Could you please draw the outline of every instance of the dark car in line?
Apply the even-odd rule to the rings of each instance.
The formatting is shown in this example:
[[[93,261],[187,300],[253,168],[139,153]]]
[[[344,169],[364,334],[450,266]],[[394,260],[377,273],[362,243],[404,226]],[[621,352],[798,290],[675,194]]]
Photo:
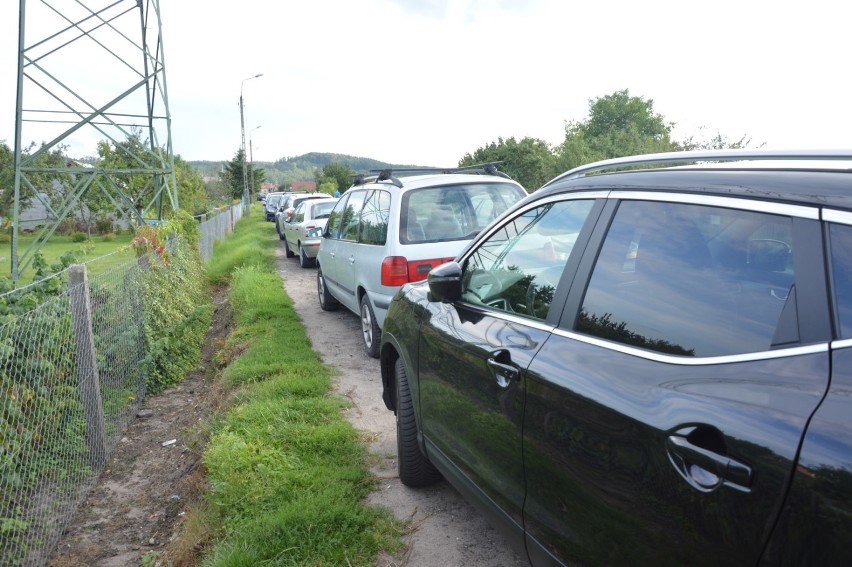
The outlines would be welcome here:
[[[852,174],[852,151],[723,150],[635,156],[590,164],[561,175],[497,218],[452,261],[432,269],[425,282],[407,285],[394,296],[385,319],[380,348],[384,403],[396,413],[400,478],[408,487],[426,486],[444,478],[476,505],[532,565],[769,566],[808,565],[852,565]]]

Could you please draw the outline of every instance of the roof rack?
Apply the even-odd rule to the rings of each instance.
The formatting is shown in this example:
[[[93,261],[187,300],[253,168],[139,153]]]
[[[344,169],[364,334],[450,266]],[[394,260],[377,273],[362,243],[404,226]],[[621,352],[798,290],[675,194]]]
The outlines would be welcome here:
[[[651,165],[659,166],[700,162],[726,162],[764,160],[800,160],[804,161],[823,160],[852,160],[852,150],[739,150],[715,150],[685,151],[649,154],[608,159],[581,166],[568,171],[558,176],[543,185],[547,186],[559,181],[583,177],[591,173],[600,173],[605,171]]]
[[[503,163],[503,161],[490,162],[449,168],[429,167],[378,169],[370,170],[370,173],[380,175],[385,172],[389,172],[388,175],[396,174],[401,176],[408,175],[431,173],[452,174],[457,173],[494,175],[510,179],[511,177],[497,169],[497,166]]]

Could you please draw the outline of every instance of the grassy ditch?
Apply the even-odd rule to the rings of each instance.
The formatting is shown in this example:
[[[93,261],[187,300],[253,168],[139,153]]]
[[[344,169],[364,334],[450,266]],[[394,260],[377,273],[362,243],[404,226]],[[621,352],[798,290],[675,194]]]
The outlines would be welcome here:
[[[366,464],[367,452],[353,427],[342,416],[342,409],[350,404],[332,389],[333,369],[323,364],[311,345],[276,272],[274,253],[277,241],[271,224],[265,223],[257,208],[250,217],[239,222],[235,235],[219,245],[208,267],[213,282],[230,282],[230,300],[237,325],[228,340],[226,352],[237,353],[228,363],[221,378],[234,390],[234,402],[214,427],[204,458],[209,485],[204,505],[187,524],[194,538],[210,541],[199,564],[207,566],[282,565],[373,565],[380,552],[400,550],[401,527],[385,509],[366,506],[361,502],[374,485]]]

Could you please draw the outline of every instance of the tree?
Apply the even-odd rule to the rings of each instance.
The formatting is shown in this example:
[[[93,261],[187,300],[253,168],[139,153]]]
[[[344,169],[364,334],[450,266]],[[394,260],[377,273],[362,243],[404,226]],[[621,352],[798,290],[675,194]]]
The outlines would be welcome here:
[[[250,194],[256,194],[265,180],[265,174],[263,169],[255,167],[253,164],[243,160],[245,156],[243,149],[239,149],[232,160],[224,164],[224,169],[220,176],[222,180],[230,190],[230,194],[233,199],[242,199],[244,194],[245,186],[244,181],[250,184],[249,188]],[[243,165],[245,165],[245,181],[243,175]]]
[[[504,141],[502,138],[476,150],[473,154],[466,154],[459,162],[460,167],[483,163],[500,161],[499,169],[510,176],[527,189],[533,191],[553,177],[555,172],[555,157],[547,143],[539,139],[526,137],[519,141],[512,137]]]
[[[15,174],[14,151],[4,143],[0,143],[0,216],[5,217],[12,213],[14,202],[14,190]],[[53,196],[55,189],[54,178],[61,182],[68,182],[68,176],[62,175],[58,176],[46,173],[28,172],[20,185],[20,204],[21,210],[28,208],[38,192]],[[59,147],[51,151],[41,154],[32,162],[27,164],[33,167],[63,167],[67,161],[63,154],[64,147]],[[26,159],[34,153],[35,144],[31,144],[28,148],[22,150],[22,159]]]
[[[346,191],[352,184],[354,176],[354,172],[350,166],[337,163],[329,163],[320,170],[316,170],[314,177],[318,188],[324,192],[331,188],[331,182],[333,181],[335,185],[334,189],[329,192],[332,194],[338,190],[342,193]]]
[[[752,140],[744,135],[734,142],[717,131],[715,135],[709,138],[692,136],[681,142],[682,149],[687,150],[710,150],[733,149],[740,149],[748,147]],[[698,130],[703,130],[706,128],[702,127]]]
[[[207,191],[200,173],[187,162],[177,155],[174,158],[174,164],[177,187],[178,201],[179,207],[189,212],[193,215],[204,213],[210,208],[210,198]]]
[[[674,123],[666,122],[663,116],[653,111],[653,100],[630,95],[627,88],[589,101],[589,118],[584,121],[573,121],[566,124],[566,136],[562,145],[557,148],[559,170],[565,170],[594,161],[624,156],[680,150],[681,146],[670,138]]]

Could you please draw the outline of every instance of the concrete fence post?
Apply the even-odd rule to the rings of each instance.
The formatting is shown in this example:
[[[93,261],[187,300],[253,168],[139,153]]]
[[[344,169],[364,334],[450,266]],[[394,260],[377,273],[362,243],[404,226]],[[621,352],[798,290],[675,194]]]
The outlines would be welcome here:
[[[86,432],[90,453],[90,464],[97,469],[105,463],[106,455],[105,426],[93,332],[90,297],[86,266],[78,263],[69,268],[70,297],[80,381],[79,385],[86,423]]]

